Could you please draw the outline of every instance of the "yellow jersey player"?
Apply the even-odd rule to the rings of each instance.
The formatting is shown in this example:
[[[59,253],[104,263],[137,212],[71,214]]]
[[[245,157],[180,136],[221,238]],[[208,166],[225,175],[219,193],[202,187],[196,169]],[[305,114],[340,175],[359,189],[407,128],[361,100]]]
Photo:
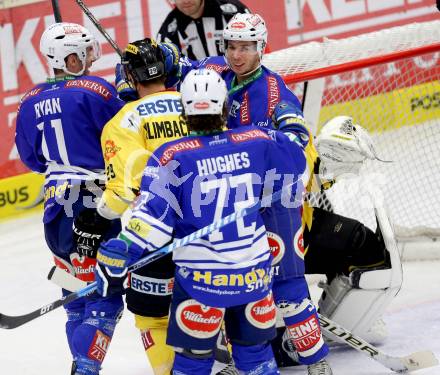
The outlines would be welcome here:
[[[106,124],[102,133],[101,142],[107,176],[106,189],[98,205],[98,213],[107,218],[120,217],[137,197],[144,168],[152,152],[166,142],[188,135],[186,123],[181,116],[182,107],[179,92],[165,90],[165,56],[154,40],[147,38],[129,44],[123,54],[122,65],[127,80],[139,95],[139,99],[128,103]],[[131,274],[126,299],[128,309],[135,314],[135,325],[141,332],[143,344],[155,374],[168,374],[171,368],[174,356],[172,348],[165,345],[168,312],[172,293],[174,266],[170,255],[149,266],[142,268]]]

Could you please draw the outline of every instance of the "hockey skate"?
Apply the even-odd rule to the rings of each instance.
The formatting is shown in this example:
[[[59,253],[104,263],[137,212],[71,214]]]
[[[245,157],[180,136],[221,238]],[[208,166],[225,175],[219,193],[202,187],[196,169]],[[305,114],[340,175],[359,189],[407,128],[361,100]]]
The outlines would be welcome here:
[[[230,364],[225,367],[220,371],[215,374],[218,375],[239,375],[239,373],[237,369],[235,367],[232,361]]]
[[[311,365],[308,365],[308,375],[333,375],[333,373],[330,366],[327,361],[324,359],[320,361]]]

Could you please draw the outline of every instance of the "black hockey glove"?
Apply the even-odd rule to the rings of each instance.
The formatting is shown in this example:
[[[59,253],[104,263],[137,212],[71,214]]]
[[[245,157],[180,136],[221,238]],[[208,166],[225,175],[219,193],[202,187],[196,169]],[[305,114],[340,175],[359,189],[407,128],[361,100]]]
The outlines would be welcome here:
[[[73,237],[74,245],[79,255],[92,258],[96,258],[97,251],[105,235],[111,227],[111,221],[100,216],[96,210],[97,209],[85,209],[78,214],[73,223]]]

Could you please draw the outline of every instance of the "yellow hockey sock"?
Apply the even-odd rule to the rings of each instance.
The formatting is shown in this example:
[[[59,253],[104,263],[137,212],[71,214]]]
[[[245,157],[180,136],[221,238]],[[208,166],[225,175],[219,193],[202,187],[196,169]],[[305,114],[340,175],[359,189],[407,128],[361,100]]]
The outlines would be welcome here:
[[[166,345],[166,337],[168,322],[168,317],[162,317],[158,318],[139,316],[141,315],[135,315],[135,325],[140,331],[142,340],[145,350],[147,356],[153,369],[154,375],[169,375],[173,366],[174,356],[174,352],[172,347]]]

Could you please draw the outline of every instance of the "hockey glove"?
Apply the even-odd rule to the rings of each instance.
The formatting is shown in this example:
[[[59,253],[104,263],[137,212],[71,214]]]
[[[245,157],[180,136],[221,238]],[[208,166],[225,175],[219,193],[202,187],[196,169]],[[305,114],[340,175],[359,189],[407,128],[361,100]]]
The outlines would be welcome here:
[[[74,219],[73,226],[73,237],[74,245],[76,248],[76,252],[81,256],[86,256],[90,258],[95,258],[96,254],[105,234],[107,233],[111,225],[111,221],[106,219],[99,215],[95,209],[85,209],[79,213],[79,215]]]
[[[119,98],[124,101],[127,102],[133,101],[139,99],[139,96],[137,92],[131,85],[128,81],[122,64],[118,63],[115,68],[115,86],[118,93]]]
[[[102,244],[97,253],[97,264],[95,270],[95,279],[97,283],[97,292],[104,297],[115,294],[124,294],[127,286],[128,267],[130,260],[127,243],[123,240],[114,238]]]
[[[298,143],[303,147],[307,145],[309,141],[309,131],[301,109],[297,107],[294,103],[286,101],[280,101],[275,107],[271,117],[275,129],[279,130],[285,133],[290,134],[294,136],[294,141]]]
[[[165,63],[165,70],[166,78],[165,85],[167,88],[174,87],[180,80],[180,65],[179,63],[181,55],[179,50],[176,45],[172,43],[165,42],[159,44],[159,48],[160,48],[164,57]]]

